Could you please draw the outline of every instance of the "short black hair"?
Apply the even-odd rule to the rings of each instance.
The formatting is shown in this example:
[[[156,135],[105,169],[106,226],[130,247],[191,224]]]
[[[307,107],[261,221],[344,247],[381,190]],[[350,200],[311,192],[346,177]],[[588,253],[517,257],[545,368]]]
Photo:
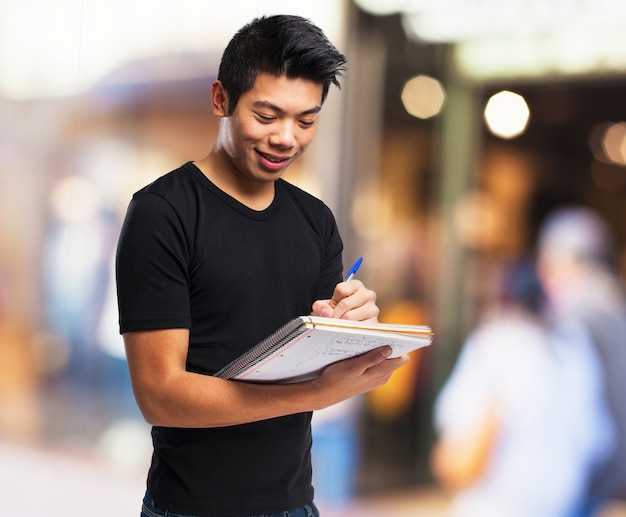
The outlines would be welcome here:
[[[339,77],[343,76],[347,59],[330,42],[321,29],[305,18],[294,15],[275,15],[256,18],[238,31],[232,38],[224,51],[218,73],[218,78],[228,95],[229,102],[228,111],[232,113],[241,95],[253,88],[257,76],[262,72],[278,77],[301,78],[322,84],[323,88],[321,103],[325,101],[331,83],[340,88]]]

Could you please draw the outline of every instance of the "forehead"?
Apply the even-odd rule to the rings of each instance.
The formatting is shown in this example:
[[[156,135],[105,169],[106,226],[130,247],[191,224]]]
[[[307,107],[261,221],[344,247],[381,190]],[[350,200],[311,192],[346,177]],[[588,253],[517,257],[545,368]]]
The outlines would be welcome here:
[[[248,104],[263,103],[275,106],[287,112],[299,113],[321,109],[323,88],[323,84],[300,78],[289,78],[285,76],[275,76],[261,72],[257,77],[252,88],[241,96],[241,100]]]

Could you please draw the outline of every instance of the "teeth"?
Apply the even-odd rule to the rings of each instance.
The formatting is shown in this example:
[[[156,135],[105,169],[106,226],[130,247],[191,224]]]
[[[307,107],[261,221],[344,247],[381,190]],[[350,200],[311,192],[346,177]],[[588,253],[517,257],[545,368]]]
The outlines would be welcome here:
[[[261,153],[267,160],[273,163],[280,163],[286,160],[286,158],[276,158],[263,153]]]

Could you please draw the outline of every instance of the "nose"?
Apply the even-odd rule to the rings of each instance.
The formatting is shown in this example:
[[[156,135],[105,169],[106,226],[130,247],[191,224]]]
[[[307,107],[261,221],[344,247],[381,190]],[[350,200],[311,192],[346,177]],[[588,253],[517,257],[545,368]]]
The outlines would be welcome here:
[[[295,142],[295,131],[293,125],[290,121],[280,121],[272,126],[273,131],[270,136],[269,143],[274,146],[285,148],[289,148],[293,146]]]

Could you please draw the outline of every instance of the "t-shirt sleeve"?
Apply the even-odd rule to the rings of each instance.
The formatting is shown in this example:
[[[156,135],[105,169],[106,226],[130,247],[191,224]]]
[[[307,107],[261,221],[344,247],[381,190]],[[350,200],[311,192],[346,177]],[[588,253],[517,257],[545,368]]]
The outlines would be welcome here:
[[[121,230],[116,257],[116,274],[120,332],[174,328],[190,328],[189,277],[188,269],[189,259],[189,249],[188,240],[181,222],[173,208],[162,197],[149,192],[142,192],[135,195],[131,201]]]

